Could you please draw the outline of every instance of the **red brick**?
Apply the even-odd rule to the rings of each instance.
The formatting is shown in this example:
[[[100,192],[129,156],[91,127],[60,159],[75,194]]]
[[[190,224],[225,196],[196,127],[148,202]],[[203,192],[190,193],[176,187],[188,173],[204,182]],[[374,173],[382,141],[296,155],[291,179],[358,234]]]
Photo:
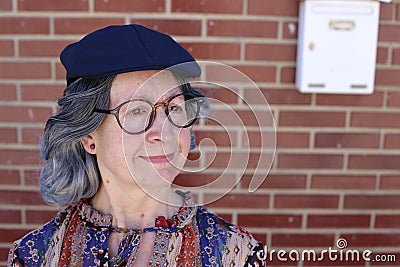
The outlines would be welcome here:
[[[395,86],[397,87],[400,83],[400,69],[377,69],[376,72],[375,81],[375,85],[382,86]]]
[[[111,25],[117,25],[124,24],[124,20],[121,18],[93,18],[87,17],[89,18],[54,18],[54,28],[55,34],[86,34],[95,30]]]
[[[238,152],[232,151],[234,152],[217,152],[214,156],[214,153],[210,152],[206,154],[206,164],[210,164],[209,168],[238,168],[236,169],[245,168],[256,168],[260,161],[261,167],[268,168],[273,158],[271,154],[266,152],[262,154],[254,152],[248,153],[242,152]]]
[[[295,83],[295,75],[296,71],[294,67],[282,67],[281,70],[281,82],[284,83],[288,83],[292,84]]]
[[[397,8],[396,12],[397,16],[396,15],[396,20],[400,21],[400,5],[398,4],[397,3]]]
[[[14,241],[19,239],[28,233],[30,230],[15,229],[9,230],[11,229],[0,229],[0,234],[2,242],[10,242],[8,243],[14,242]]]
[[[382,112],[374,111],[372,112],[352,112],[351,117],[351,126],[360,127],[386,128],[400,128],[400,113],[388,112]]]
[[[313,234],[309,233],[305,234],[291,233],[287,233],[283,234],[272,234],[271,242],[271,246],[276,247],[287,247],[291,248],[298,247],[308,247],[306,248],[315,247],[323,247],[328,248],[333,243],[334,239],[334,234]]]
[[[283,25],[283,38],[288,39],[297,39],[298,33],[298,23],[296,22],[284,22]]]
[[[180,174],[175,178],[174,183],[176,185],[188,187],[196,187],[209,186],[213,188],[232,188],[236,185],[236,180],[235,175],[225,174],[217,173],[219,174],[205,173],[191,173],[189,174]],[[211,185],[212,181],[214,183]]]
[[[237,82],[248,83],[252,81],[257,82],[269,82],[273,83],[276,79],[276,68],[269,66],[260,66],[238,65],[232,65],[233,69],[230,73],[226,73],[226,68],[222,68],[218,66],[211,65],[206,67],[206,80],[216,82]],[[245,80],[244,76],[248,76],[251,80]]]
[[[279,266],[283,266],[288,267],[286,266],[291,266],[295,267],[298,266],[298,260],[297,262],[294,258],[293,260],[289,258],[287,252],[284,257],[282,254],[280,257],[285,259],[283,260],[278,258],[278,253],[279,249],[271,248],[269,239],[265,244],[269,245],[268,246],[268,249],[269,255],[267,259],[267,262],[268,266],[272,266],[275,267]],[[275,250],[273,253],[272,250]]]
[[[370,215],[359,215],[337,214],[332,215],[320,214],[312,214],[308,215],[307,222],[307,227],[310,228],[334,228],[332,229],[339,228],[368,228],[370,224]]]
[[[315,133],[315,148],[337,148],[339,149],[344,148],[379,148],[380,134],[376,133],[376,134],[370,133],[372,134],[364,133],[328,133],[325,132],[321,133]]]
[[[0,143],[16,143],[17,141],[17,129],[15,128],[0,128]]]
[[[51,108],[35,107],[26,107],[6,106],[0,106],[0,122],[45,122],[51,113]],[[12,116],[8,115],[12,113]]]
[[[265,177],[256,176],[257,181],[263,179],[264,179],[263,183],[260,186],[261,189],[286,189],[284,190],[293,189],[302,189],[306,188],[306,175],[294,174],[293,175],[287,174],[269,174]],[[241,181],[241,188],[248,189],[250,182],[254,177],[251,175],[244,175]]]
[[[211,139],[214,144],[218,147],[222,147],[226,146],[230,147],[237,146],[237,141],[236,143],[237,137],[237,132],[229,131],[230,132],[222,131],[202,131],[196,130],[195,134],[196,136],[196,142],[198,146],[200,142],[201,141],[206,138]],[[212,145],[208,143],[210,141],[207,141],[207,144]],[[206,144],[203,145],[207,146]]]
[[[212,101],[216,101],[217,103],[221,102],[227,104],[233,104],[238,103],[238,90],[233,88],[225,88],[221,86],[219,87],[216,86],[212,88],[201,88],[201,85],[194,84],[194,87],[196,87],[196,89],[200,91],[204,94]],[[245,98],[246,101],[250,103],[254,103],[252,102]]]
[[[207,24],[207,36],[222,36],[245,37],[255,37],[276,38],[278,30],[278,23],[269,21],[261,21],[239,20],[209,20]]]
[[[39,140],[43,133],[43,128],[23,128],[22,131],[22,143],[27,144],[39,144]]]
[[[29,1],[31,0],[18,0],[18,10],[23,11],[88,11],[88,0],[68,1],[41,0]]]
[[[386,47],[378,47],[377,50],[376,63],[379,64],[384,64],[388,62],[388,48]]]
[[[394,91],[390,91],[388,92],[387,101],[387,106],[390,107],[400,107],[400,92]]]
[[[213,113],[209,116],[208,117],[208,123],[210,124],[212,123],[220,125],[224,127],[231,126],[258,126],[258,123],[255,116],[253,112],[248,110],[231,110],[225,109],[223,110],[213,110]]]
[[[14,191],[0,190],[0,203],[6,205],[10,204],[17,205],[41,205],[45,204],[40,195],[38,192],[30,191]]]
[[[391,190],[400,189],[400,176],[394,175],[383,175],[381,178],[380,190],[381,189]]]
[[[262,132],[258,131],[257,132],[251,131],[244,131],[242,135],[242,146],[247,148],[248,147],[258,149],[261,147],[264,148],[275,149],[276,145],[276,139],[275,132],[273,131],[268,132],[266,131]]]
[[[57,213],[57,211],[41,210],[27,210],[26,213],[26,223],[29,224],[43,224],[51,220]]]
[[[197,59],[240,59],[240,44],[236,43],[206,43],[198,42],[196,43],[180,43],[191,55]]]
[[[0,11],[8,11],[12,10],[12,0],[4,0],[0,1]]]
[[[394,228],[399,229],[400,227],[400,215],[393,214],[389,215],[381,215],[377,214],[375,220],[375,228]]]
[[[69,43],[72,43],[69,41],[64,41],[42,40],[38,41],[34,40],[31,40],[27,41],[23,40],[19,42],[19,55],[25,57],[58,57],[63,48]]]
[[[392,20],[393,9],[394,5],[391,3],[380,3],[380,9],[379,7],[380,17],[379,19],[380,21],[385,20]]]
[[[33,169],[35,170],[30,170],[24,171],[24,179],[25,185],[37,186],[39,183],[40,170],[38,169]]]
[[[173,19],[132,19],[130,23],[138,24],[142,25],[151,29],[165,33],[174,36],[174,35],[189,36],[201,36],[201,20]]]
[[[375,188],[375,176],[369,175],[371,176],[363,175],[325,175],[319,174],[321,175],[316,175],[312,176],[311,187],[317,189],[340,189],[344,190],[348,189],[365,190],[371,190]]]
[[[62,64],[60,63],[56,63],[56,76],[57,80],[65,80],[66,76],[66,72]]]
[[[232,214],[220,213],[218,213],[218,216],[222,218],[226,221],[228,222],[232,222]]]
[[[0,17],[0,34],[13,34],[11,35],[20,34],[49,34],[49,18],[31,17]]]
[[[296,45],[287,44],[254,44],[250,43],[246,45],[246,55],[245,53],[246,60],[256,60],[277,61],[287,61],[294,62],[296,59]]]
[[[21,212],[18,210],[0,210],[0,223],[21,223]]]
[[[377,233],[356,233],[350,234],[342,234],[341,237],[347,240],[348,246],[352,248],[357,247],[400,247],[400,239],[398,234],[388,233],[381,233],[383,234]]]
[[[364,107],[368,106],[379,107],[383,105],[383,101],[384,93],[382,92],[376,92],[370,95],[343,95],[325,94],[321,94],[317,95],[317,104],[320,105],[349,106],[352,107],[356,106],[360,106]]]
[[[276,69],[275,67],[265,66],[243,66],[235,65],[237,66],[232,66],[234,67],[241,72],[242,72],[255,82],[274,82],[276,81],[275,77],[276,73]]]
[[[63,95],[63,92],[66,86],[54,84],[24,84],[22,85],[21,86],[21,96],[22,100],[29,101],[50,101],[54,102]]]
[[[263,244],[266,244],[267,242],[267,234],[263,233],[257,233],[253,232],[252,234],[255,239]],[[247,228],[246,224],[245,226],[244,224],[243,227]]]
[[[298,13],[298,1],[284,0],[277,1],[273,0],[248,0],[248,14],[265,15],[288,16],[297,17]]]
[[[279,126],[293,126],[314,127],[336,127],[345,126],[345,112],[313,111],[281,111],[279,117]]]
[[[298,132],[278,132],[277,135],[277,148],[286,148],[284,147],[291,148],[302,148],[309,147],[309,135],[308,133]]]
[[[10,251],[11,243],[9,247],[1,248],[0,249],[0,258],[5,260],[8,259],[9,249]],[[3,267],[7,267],[6,263],[4,261],[2,265],[0,262],[0,266]]]
[[[393,134],[389,133],[385,135],[384,146],[385,149],[399,149],[400,147],[400,134]]]
[[[41,62],[0,62],[0,79],[43,79],[51,77],[51,71],[49,63]]]
[[[393,48],[392,57],[392,63],[396,65],[400,65],[400,48]]]
[[[302,215],[294,214],[238,214],[238,225],[245,225],[248,227],[255,227],[276,228],[300,228],[302,220]]]
[[[396,265],[392,265],[399,261],[400,257],[400,253],[398,252],[393,252],[396,250],[390,250],[390,252],[380,251],[376,251],[374,250],[369,258],[373,260],[370,262],[370,266],[389,266],[391,267]]]
[[[328,256],[327,249],[327,247],[324,247],[325,250],[324,253],[318,252],[316,251],[315,255],[316,255],[314,260],[312,255],[309,260],[307,255],[304,261],[303,266],[317,266],[326,267],[333,266],[331,267],[348,266],[353,266],[351,267],[359,266],[364,267],[362,266],[367,266],[368,263],[364,260],[362,256],[362,252],[359,253],[359,258],[358,260],[356,255],[354,255],[354,259],[352,258],[352,254],[348,253],[349,254],[348,258],[350,259],[346,261],[346,255],[344,250],[343,253],[343,260],[340,260],[340,254],[332,252],[332,256]],[[331,250],[332,251],[336,250],[336,246],[335,244]]]
[[[278,167],[284,169],[338,169],[342,168],[343,164],[343,155],[323,154],[286,154],[282,153],[278,155],[277,159],[278,161]]]
[[[20,184],[20,176],[18,171],[10,170],[0,170],[0,184],[3,185],[16,185]]]
[[[204,154],[201,154],[197,152],[189,152],[186,163],[185,162],[185,167],[191,167],[196,168],[198,169],[200,165],[200,157],[204,157]]]
[[[95,0],[94,7],[95,11],[106,12],[124,12],[122,13],[129,12],[165,12],[165,0],[151,0],[147,1],[135,0],[111,0],[107,1],[101,0]]]
[[[9,166],[14,165],[22,165],[31,164],[31,165],[40,163],[40,161],[39,152],[35,150],[21,149],[7,149],[3,148],[0,152],[0,164],[9,165]]]
[[[280,209],[334,209],[338,208],[339,196],[333,195],[292,195],[277,194],[275,197],[275,208]]]
[[[399,170],[400,168],[399,162],[400,156],[396,155],[372,155],[365,154],[361,155],[350,155],[349,158],[348,169],[361,169],[370,170],[374,169],[379,170]]]
[[[268,209],[269,205],[269,195],[247,194],[238,194],[230,193],[226,195],[221,198],[216,194],[207,193],[204,196],[205,203],[208,203],[213,200],[218,199],[207,206],[214,208],[222,208],[220,207],[229,208],[241,208],[246,209],[244,208],[257,209],[257,208],[264,209]]]
[[[392,24],[380,24],[379,27],[378,41],[383,42],[399,42],[400,40],[400,33],[399,35],[400,29],[400,25]]]
[[[390,210],[395,209],[400,209],[400,195],[391,195],[388,194],[384,195],[345,195],[344,208],[347,209],[383,209],[381,210],[388,209]]]
[[[296,90],[290,89],[275,89],[261,88],[263,89],[256,90],[250,89],[244,90],[244,98],[248,103],[257,104],[264,104],[266,100],[270,105],[309,105],[311,102],[311,94],[302,94]],[[264,100],[261,96],[260,91],[265,98]]]
[[[0,90],[2,93],[1,100],[16,100],[16,88],[14,84],[0,84]]]
[[[11,40],[0,40],[0,56],[3,57],[13,57],[14,55],[14,42]]]
[[[243,12],[243,5],[242,0],[222,0],[218,1],[210,0],[195,1],[179,0],[172,0],[172,5],[171,10],[174,12],[204,13],[206,14],[211,13],[229,13],[238,14]]]

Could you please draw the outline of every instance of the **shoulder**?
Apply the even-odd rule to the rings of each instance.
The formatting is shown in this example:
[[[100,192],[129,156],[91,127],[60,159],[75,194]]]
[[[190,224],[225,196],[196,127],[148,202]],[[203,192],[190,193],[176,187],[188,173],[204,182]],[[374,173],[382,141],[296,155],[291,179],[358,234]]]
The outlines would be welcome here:
[[[57,215],[50,221],[39,228],[32,231],[28,233],[20,239],[14,242],[9,252],[8,259],[8,266],[40,266],[48,249],[53,245],[53,238],[56,234],[62,227],[76,208],[75,206],[71,206],[57,213]]]
[[[250,242],[256,241],[255,240],[251,233],[244,228],[233,224],[227,221],[212,211],[203,206],[199,206],[197,213],[197,219],[200,228],[213,228],[217,229],[220,234],[228,237],[228,236],[242,239],[247,240]]]
[[[239,266],[247,266],[247,263],[255,263],[257,260],[257,252],[263,249],[263,245],[253,237],[251,233],[244,228],[230,223],[205,207],[199,206],[197,213],[197,220],[200,236],[200,240],[202,247],[211,252],[208,259],[212,259],[211,253],[215,258],[219,258],[223,261],[219,265],[224,267],[226,263],[235,262]],[[261,266],[265,266],[265,263],[257,262]],[[249,265],[253,267],[258,265]]]

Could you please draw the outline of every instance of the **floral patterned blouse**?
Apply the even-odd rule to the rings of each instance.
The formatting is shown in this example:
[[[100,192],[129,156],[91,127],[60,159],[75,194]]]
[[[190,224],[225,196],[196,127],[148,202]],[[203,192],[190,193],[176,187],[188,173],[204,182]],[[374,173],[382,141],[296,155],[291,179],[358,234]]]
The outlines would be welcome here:
[[[40,228],[29,233],[21,239],[16,241],[10,251],[8,261],[8,266],[47,266],[52,267],[77,266],[130,266],[135,260],[140,242],[140,233],[147,232],[156,232],[153,253],[148,266],[258,266],[265,266],[265,262],[259,259],[263,248],[262,244],[258,242],[244,229],[228,223],[202,206],[193,206],[191,194],[185,194],[185,203],[173,217],[169,219],[162,217],[157,218],[154,227],[147,228],[140,230],[116,228],[112,226],[112,216],[102,214],[89,205],[87,201],[82,201],[61,211],[49,222]],[[108,250],[108,237],[113,231],[124,232],[125,236],[119,245],[117,256],[110,258]]]

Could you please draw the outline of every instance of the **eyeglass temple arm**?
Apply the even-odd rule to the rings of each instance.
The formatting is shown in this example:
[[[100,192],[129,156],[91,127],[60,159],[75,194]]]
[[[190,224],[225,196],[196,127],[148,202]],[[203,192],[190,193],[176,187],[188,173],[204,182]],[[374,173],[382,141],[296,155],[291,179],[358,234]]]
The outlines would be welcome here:
[[[115,112],[115,110],[109,110],[94,108],[93,112],[103,113],[108,114],[114,114]]]

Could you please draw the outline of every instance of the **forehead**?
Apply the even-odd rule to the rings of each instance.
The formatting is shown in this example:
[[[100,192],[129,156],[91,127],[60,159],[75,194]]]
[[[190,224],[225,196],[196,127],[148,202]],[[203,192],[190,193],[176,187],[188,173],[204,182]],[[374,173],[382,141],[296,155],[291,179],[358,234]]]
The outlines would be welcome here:
[[[171,71],[155,71],[151,70],[149,71],[138,71],[125,73],[117,75],[113,82],[110,93],[110,106],[114,106],[130,99],[135,98],[144,98],[151,101],[157,101],[161,99],[167,98],[172,95],[180,92],[177,81]]]

